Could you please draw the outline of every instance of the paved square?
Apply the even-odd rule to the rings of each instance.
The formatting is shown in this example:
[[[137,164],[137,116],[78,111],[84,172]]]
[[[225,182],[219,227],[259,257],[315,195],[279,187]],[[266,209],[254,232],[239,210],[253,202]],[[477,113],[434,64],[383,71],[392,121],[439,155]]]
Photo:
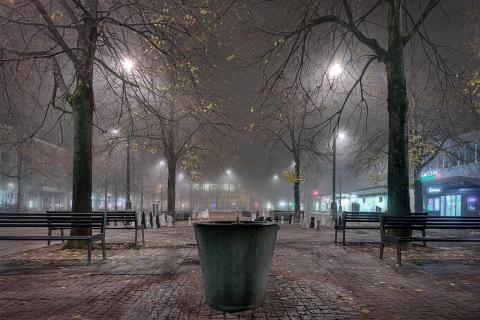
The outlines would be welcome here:
[[[396,267],[392,249],[386,251],[386,262],[377,258],[378,251],[375,247],[352,245],[345,247],[333,244],[332,230],[304,230],[297,226],[281,226],[279,233],[264,306],[252,312],[226,314],[210,309],[205,303],[199,264],[192,227],[181,225],[176,227],[146,230],[146,246],[138,248],[125,243],[133,240],[133,233],[128,231],[109,232],[107,241],[111,243],[107,250],[108,260],[101,261],[101,250],[95,250],[93,266],[84,266],[86,253],[60,250],[60,245],[47,247],[40,242],[0,242],[0,319],[392,319],[480,319],[480,267],[478,246],[459,249],[433,250],[430,254],[426,249],[414,248],[418,255],[405,255],[405,266]],[[375,233],[362,232],[352,236],[351,240],[377,240]],[[424,253],[428,255],[421,261],[417,261]]]

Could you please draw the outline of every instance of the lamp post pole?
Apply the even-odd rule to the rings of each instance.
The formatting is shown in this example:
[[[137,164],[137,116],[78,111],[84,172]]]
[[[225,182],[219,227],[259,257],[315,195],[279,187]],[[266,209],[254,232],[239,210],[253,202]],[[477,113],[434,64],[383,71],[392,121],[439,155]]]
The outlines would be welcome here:
[[[230,185],[228,179],[227,182],[227,210],[230,210]]]
[[[332,178],[332,193],[331,212],[332,220],[335,221],[337,220],[337,215],[336,192],[336,142],[337,136],[335,133],[333,141],[333,146],[332,150],[333,154]]]
[[[127,210],[131,210],[132,208],[131,197],[130,199],[131,192],[131,188],[130,190],[131,184],[131,174],[130,170],[131,164],[131,146],[130,137],[128,137],[127,140],[127,165],[126,163],[127,169],[127,173],[126,198],[125,209]]]

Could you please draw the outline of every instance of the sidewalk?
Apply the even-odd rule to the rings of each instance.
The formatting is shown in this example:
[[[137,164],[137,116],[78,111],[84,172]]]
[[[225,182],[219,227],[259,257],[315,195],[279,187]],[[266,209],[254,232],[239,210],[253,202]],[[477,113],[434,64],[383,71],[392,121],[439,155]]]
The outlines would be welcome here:
[[[378,260],[375,249],[359,250],[357,244],[345,247],[333,244],[332,230],[305,230],[295,226],[281,225],[264,306],[252,312],[226,314],[210,309],[205,303],[199,264],[192,227],[180,226],[146,231],[146,246],[139,249],[123,244],[109,245],[108,260],[102,262],[100,250],[95,250],[94,264],[89,267],[84,266],[85,252],[71,253],[60,250],[60,244],[46,248],[39,242],[36,247],[20,242],[0,243],[0,319],[270,319],[480,319],[480,258],[477,254],[466,261],[461,259],[425,260],[421,264],[407,260],[402,268],[395,266],[392,254],[387,252],[386,261]],[[123,231],[109,236],[109,242],[125,242],[133,240],[133,232]],[[360,233],[358,237],[351,237],[352,242],[362,238],[376,240],[376,234]]]

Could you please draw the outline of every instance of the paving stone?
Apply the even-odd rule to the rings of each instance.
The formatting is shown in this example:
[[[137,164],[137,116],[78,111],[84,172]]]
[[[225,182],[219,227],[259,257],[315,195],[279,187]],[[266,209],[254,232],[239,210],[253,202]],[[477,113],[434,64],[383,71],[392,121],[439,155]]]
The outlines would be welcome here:
[[[16,242],[0,243],[0,319],[429,319],[480,319],[480,264],[465,264],[449,261],[397,267],[392,262],[379,260],[376,255],[349,247],[332,244],[332,230],[305,230],[295,226],[282,226],[280,230],[264,305],[253,311],[229,314],[210,309],[206,304],[192,227],[180,226],[146,231],[146,246],[137,249],[123,245],[133,237],[128,231],[110,232],[108,242],[118,242],[118,246],[109,246],[107,261],[102,261],[100,252],[95,252],[94,264],[89,267],[84,266],[84,255],[71,259],[61,258],[59,245],[48,248],[41,244]],[[376,239],[376,235],[366,233],[361,236]]]

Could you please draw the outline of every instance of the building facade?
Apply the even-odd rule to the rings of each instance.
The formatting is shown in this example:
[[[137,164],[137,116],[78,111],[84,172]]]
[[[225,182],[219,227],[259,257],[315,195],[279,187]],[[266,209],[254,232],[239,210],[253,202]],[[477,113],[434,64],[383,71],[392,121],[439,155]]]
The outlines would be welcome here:
[[[423,209],[431,215],[452,216],[480,216],[480,143],[476,132],[462,137],[464,139],[473,142],[459,146],[447,141],[444,148],[421,172],[421,177],[423,196]],[[388,197],[386,185],[353,190],[336,195],[337,207],[345,211],[378,212],[387,210]],[[331,194],[318,195],[313,201],[313,209],[317,212],[329,212],[331,204]],[[413,189],[410,193],[412,212],[413,210]]]

